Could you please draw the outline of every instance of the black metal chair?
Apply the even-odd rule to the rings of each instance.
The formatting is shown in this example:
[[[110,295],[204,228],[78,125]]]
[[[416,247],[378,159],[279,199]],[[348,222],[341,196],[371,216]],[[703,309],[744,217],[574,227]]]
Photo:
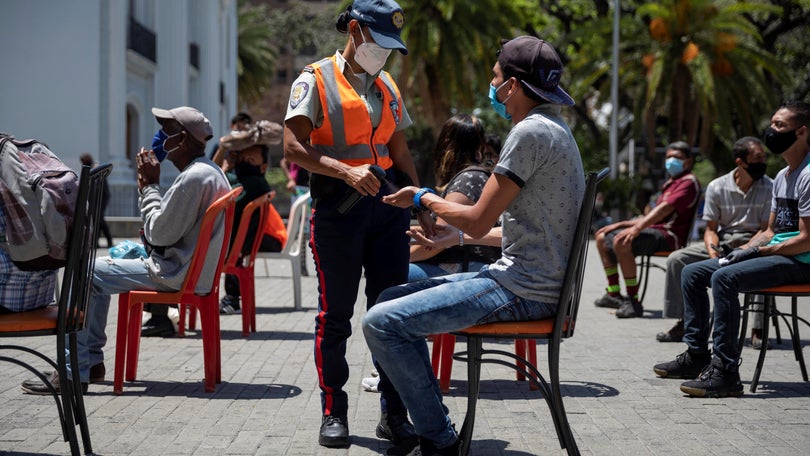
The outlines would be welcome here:
[[[798,315],[798,297],[805,297],[810,296],[810,284],[789,284],[759,290],[746,295],[742,307],[742,317],[740,337],[737,347],[741,350],[747,326],[748,312],[763,312],[762,343],[759,350],[759,354],[753,377],[750,386],[750,392],[755,393],[758,385],[768,347],[769,327],[768,321],[771,319],[776,330],[777,342],[781,344],[781,336],[779,329],[778,318],[780,317],[784,320],[790,336],[795,358],[799,365],[804,382],[808,382],[808,374],[802,350],[801,340],[799,332],[799,321],[810,327],[810,322]],[[778,296],[791,297],[791,310],[787,312],[779,311],[774,300]],[[755,307],[750,298],[751,295],[765,295],[764,305]]]
[[[569,425],[561,395],[559,380],[559,350],[562,339],[573,337],[580,299],[594,203],[598,183],[607,176],[609,169],[605,168],[598,173],[590,172],[578,217],[578,221],[555,317],[543,320],[529,321],[501,322],[477,325],[451,334],[467,337],[467,352],[455,354],[454,359],[468,362],[468,393],[467,412],[460,434],[462,441],[462,455],[466,456],[470,448],[480,387],[480,372],[482,363],[498,364],[509,367],[524,375],[539,388],[549,407],[561,447],[571,455],[578,455],[579,451]],[[549,381],[545,380],[537,367],[521,356],[502,350],[482,349],[483,339],[548,340],[548,357]],[[508,358],[515,361],[507,361],[496,356]]]
[[[103,182],[113,169],[111,163],[92,168],[83,165],[80,176],[77,202],[67,259],[57,305],[33,311],[0,315],[0,337],[10,337],[16,340],[23,337],[51,335],[56,336],[56,361],[33,349],[22,345],[2,344],[0,350],[13,350],[25,352],[45,361],[59,373],[61,394],[51,387],[51,393],[56,401],[65,441],[69,442],[72,455],[81,455],[78,438],[75,427],[79,424],[85,453],[93,453],[79,375],[77,349],[77,332],[84,328],[92,282],[92,273],[95,261],[96,234],[101,216],[101,200]],[[45,374],[25,361],[15,357],[2,355],[0,359],[23,367],[35,374],[46,385],[51,385]],[[70,364],[74,367],[70,381],[67,373],[66,344],[70,346]]]

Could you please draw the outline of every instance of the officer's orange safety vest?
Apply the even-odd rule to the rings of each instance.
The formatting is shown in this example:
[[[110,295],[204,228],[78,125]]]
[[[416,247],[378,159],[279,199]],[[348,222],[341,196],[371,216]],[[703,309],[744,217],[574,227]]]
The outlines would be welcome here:
[[[339,69],[335,55],[312,64],[324,117],[322,125],[311,132],[310,142],[319,152],[352,166],[367,164],[376,164],[387,170],[394,164],[389,155],[387,144],[401,119],[402,111],[402,102],[399,90],[388,73],[383,70],[374,83],[383,96],[381,119],[376,131],[372,126],[366,105]]]

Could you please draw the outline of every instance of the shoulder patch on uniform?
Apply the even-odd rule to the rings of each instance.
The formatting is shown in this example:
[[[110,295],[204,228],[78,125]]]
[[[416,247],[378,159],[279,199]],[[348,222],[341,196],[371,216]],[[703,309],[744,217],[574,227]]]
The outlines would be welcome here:
[[[293,88],[291,92],[289,103],[291,109],[295,109],[306,97],[308,93],[309,89],[309,83],[302,81],[296,84]]]

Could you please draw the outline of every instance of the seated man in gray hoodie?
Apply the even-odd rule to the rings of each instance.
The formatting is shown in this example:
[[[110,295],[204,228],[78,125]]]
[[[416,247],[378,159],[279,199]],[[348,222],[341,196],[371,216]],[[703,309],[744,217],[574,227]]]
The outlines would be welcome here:
[[[99,258],[95,264],[90,305],[85,328],[78,334],[78,352],[80,378],[85,392],[89,383],[103,381],[105,373],[103,351],[107,338],[105,331],[111,295],[135,290],[178,291],[183,284],[199,233],[202,219],[209,206],[231,190],[223,171],[205,156],[205,142],[212,137],[212,128],[207,118],[198,110],[188,107],[179,107],[169,110],[153,108],[152,112],[161,126],[151,150],[142,149],[136,156],[139,194],[139,206],[144,225],[144,241],[153,247],[146,259],[123,259]],[[221,220],[212,235],[212,248],[208,251],[198,288],[208,290],[213,282],[216,264],[222,241],[224,224]],[[166,157],[180,172],[169,189],[162,193],[159,187],[160,175],[160,161]],[[21,385],[24,391],[31,394],[50,394],[47,386],[38,380],[27,380]],[[60,380],[57,373],[53,373],[49,382],[58,390]]]

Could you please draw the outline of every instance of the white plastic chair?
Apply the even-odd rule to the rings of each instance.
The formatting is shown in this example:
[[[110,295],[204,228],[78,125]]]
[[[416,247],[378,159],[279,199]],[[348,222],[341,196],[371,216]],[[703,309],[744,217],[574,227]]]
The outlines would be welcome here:
[[[265,260],[265,271],[267,276],[269,276],[269,271],[267,267],[267,260],[288,260],[290,263],[292,274],[294,298],[294,308],[299,311],[302,307],[301,300],[301,271],[302,239],[306,231],[305,226],[310,205],[310,193],[308,192],[299,197],[292,205],[288,219],[287,226],[287,232],[288,236],[286,244],[280,252],[258,252],[256,258]]]

